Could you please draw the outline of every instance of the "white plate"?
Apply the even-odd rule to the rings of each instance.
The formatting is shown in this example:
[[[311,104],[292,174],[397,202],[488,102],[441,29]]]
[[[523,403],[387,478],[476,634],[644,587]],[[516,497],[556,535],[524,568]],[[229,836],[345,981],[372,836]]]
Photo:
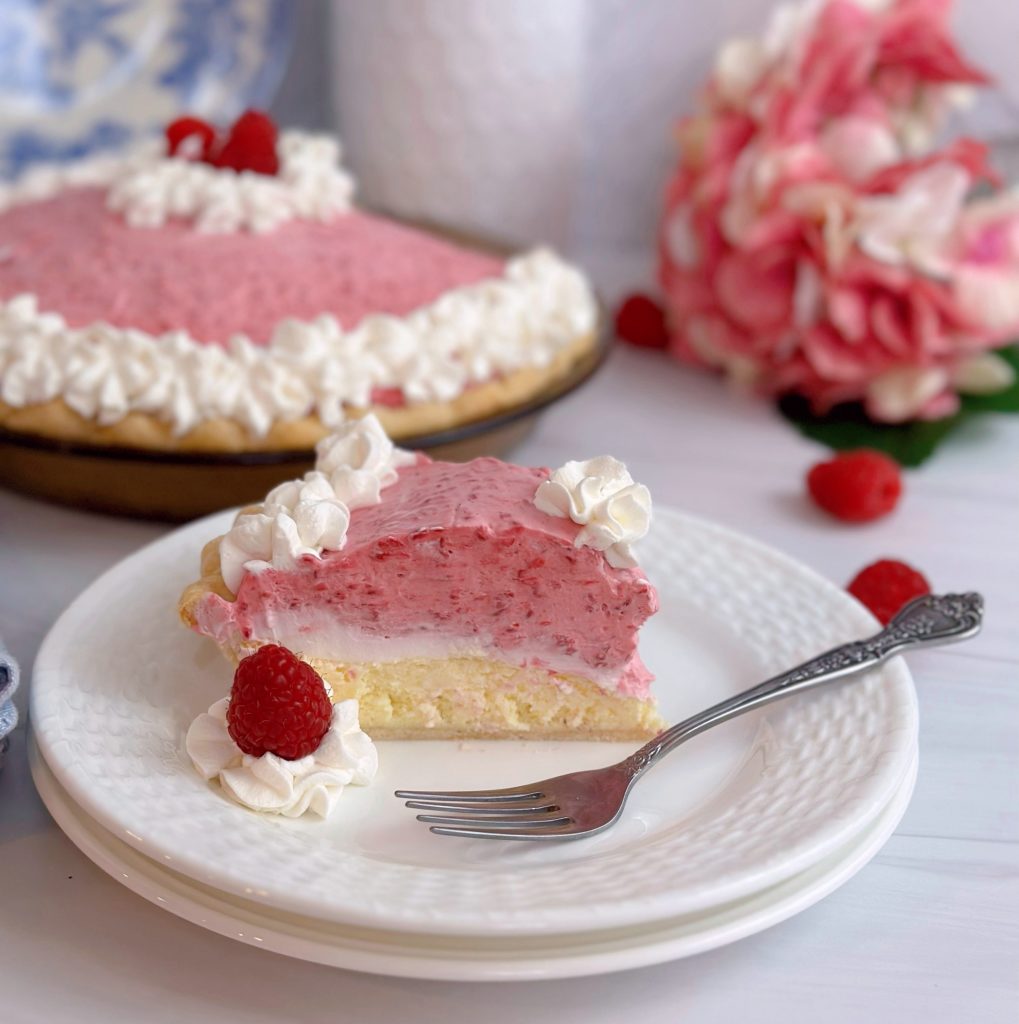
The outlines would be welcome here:
[[[176,596],[195,574],[201,545],[231,521],[227,512],[178,530],[117,565],[79,597],[55,624],[36,659],[31,711],[42,754],[72,798],[92,817],[143,853],[206,885],[286,911],[350,925],[434,934],[483,935],[560,933],[641,924],[724,904],[789,878],[839,848],[884,809],[907,772],[916,738],[915,693],[901,659],[857,682],[781,702],[690,742],[641,780],[620,823],[605,833],[579,842],[535,845],[435,838],[390,794],[394,788],[504,785],[610,762],[630,749],[616,744],[491,742],[383,744],[380,777],[369,789],[349,789],[331,820],[283,820],[253,814],[231,803],[192,771],[182,746],[191,718],[229,690],[231,671],[210,642],[187,632],[175,619]],[[715,526],[662,509],[640,554],[660,592],[662,611],[647,625],[642,644],[668,719],[682,717],[827,647],[873,630],[873,619],[845,593],[775,551]]]
[[[289,956],[351,970],[431,980],[474,981],[534,980],[599,974],[657,964],[710,950],[763,930],[811,906],[850,878],[876,854],[899,822],[907,806],[916,777],[916,756],[888,806],[857,836],[813,866],[779,884],[723,907],[647,926],[607,932],[542,938],[454,938],[351,929],[264,908],[206,887],[158,865],[119,840],[74,805],[32,745],[30,752],[33,777],[46,805],[61,828],[95,864],[125,886],[165,910],[226,937]]]

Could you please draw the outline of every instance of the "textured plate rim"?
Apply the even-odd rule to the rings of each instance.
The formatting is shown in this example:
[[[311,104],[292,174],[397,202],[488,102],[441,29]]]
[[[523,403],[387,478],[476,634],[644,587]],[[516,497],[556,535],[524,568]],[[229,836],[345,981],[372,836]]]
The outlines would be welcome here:
[[[642,896],[612,903],[611,922],[624,925],[690,913],[740,898],[790,877],[834,850],[885,806],[908,769],[908,757],[916,743],[917,725],[916,695],[906,664],[899,657],[880,670],[885,686],[896,685],[908,722],[900,731],[905,736],[880,772],[880,784],[871,790],[865,807],[825,829],[809,843],[801,840],[797,849],[777,862],[700,889],[695,897],[666,890],[656,893],[653,902]],[[35,663],[31,702],[39,749],[63,786],[87,813],[110,831],[126,834],[142,853],[154,858],[167,854],[151,837],[141,840],[114,808],[103,803],[61,759],[59,749],[69,741],[59,735],[49,736],[38,724],[52,718],[50,703],[55,697],[47,678],[58,674],[47,667],[68,618],[89,604],[91,595],[134,560],[160,545],[175,543],[183,533],[194,533],[196,538],[214,535],[214,521],[231,513],[217,513],[163,536],[114,566],[75,599],[50,630],[41,647]],[[268,894],[263,902],[279,909],[347,924],[412,932],[462,934],[533,934],[591,930],[591,906],[558,907],[554,924],[503,916],[480,921],[477,915],[458,917],[445,909],[443,922],[399,910],[405,916],[394,924],[392,908],[381,910],[356,894],[353,902],[338,908],[288,892]],[[730,529],[671,509],[659,508],[656,515],[716,535],[723,544],[735,544],[779,567],[781,571],[825,592],[845,616],[847,629],[872,627],[876,621],[853,598],[809,568],[776,549]],[[180,870],[198,881],[240,896],[251,884],[220,865],[175,846],[171,855]]]
[[[790,878],[726,906],[619,932],[607,949],[600,934],[560,936],[561,946],[527,957],[531,943],[520,939],[521,953],[512,957],[504,946],[492,953],[482,940],[472,939],[469,951],[437,953],[434,941],[429,949],[411,944],[404,933],[379,933],[376,942],[345,935],[341,927],[324,931],[313,918],[303,922],[291,915],[274,916],[272,910],[233,899],[230,894],[206,890],[149,859],[111,833],[72,802],[32,739],[29,749],[31,773],[42,800],[59,828],[93,864],[138,896],[180,918],[235,941],[282,955],[341,969],[429,981],[500,982],[562,979],[609,973],[662,964],[713,950],[759,933],[802,912],[840,888],[874,858],[894,832],[907,810],[917,779],[918,753],[915,746],[907,772],[885,807],[841,848]]]

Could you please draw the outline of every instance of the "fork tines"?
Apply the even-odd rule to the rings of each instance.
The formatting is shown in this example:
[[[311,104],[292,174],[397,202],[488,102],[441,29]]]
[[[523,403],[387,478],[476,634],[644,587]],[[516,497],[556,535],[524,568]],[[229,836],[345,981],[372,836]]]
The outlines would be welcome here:
[[[430,831],[438,835],[487,838],[523,839],[558,838],[568,832],[572,820],[559,812],[559,808],[538,789],[524,787],[511,790],[487,791],[396,791],[396,797],[406,800],[406,807],[434,813],[416,815],[418,820],[431,825]]]

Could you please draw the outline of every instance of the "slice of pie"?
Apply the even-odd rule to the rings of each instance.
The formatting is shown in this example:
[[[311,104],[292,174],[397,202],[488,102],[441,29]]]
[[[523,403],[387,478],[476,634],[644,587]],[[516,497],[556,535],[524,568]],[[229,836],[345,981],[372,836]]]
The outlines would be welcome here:
[[[242,511],[227,534],[210,542],[203,551],[201,577],[182,594],[179,613],[189,626],[215,640],[234,662],[266,643],[282,644],[311,664],[331,686],[333,700],[358,699],[362,726],[373,738],[522,737],[568,739],[638,739],[654,734],[663,725],[648,691],[652,677],[637,652],[638,629],[657,608],[657,595],[628,546],[646,532],[651,518],[648,489],[633,482],[622,463],[608,457],[569,463],[552,473],[484,458],[465,464],[444,463],[395,448],[373,416],[349,423],[318,445],[316,470],[272,490],[262,505]]]

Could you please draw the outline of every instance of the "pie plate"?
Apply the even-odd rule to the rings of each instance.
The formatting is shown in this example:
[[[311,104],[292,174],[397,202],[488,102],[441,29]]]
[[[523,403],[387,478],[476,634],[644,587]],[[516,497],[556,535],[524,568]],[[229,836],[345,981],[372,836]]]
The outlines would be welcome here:
[[[228,526],[231,514],[220,514],[177,530],[114,567],[83,593],[54,625],[35,662],[31,712],[40,752],[69,797],[84,813],[136,851],[198,883],[270,908],[346,926],[450,936],[541,936],[637,926],[723,906],[787,880],[839,850],[885,809],[910,769],[917,733],[915,692],[900,658],[863,678],[779,702],[697,738],[669,757],[637,785],[621,821],[607,832],[576,842],[534,845],[434,837],[391,795],[394,789],[504,786],[614,761],[630,750],[626,745],[558,742],[392,742],[380,744],[381,770],[372,787],[348,789],[330,820],[269,818],[244,810],[194,773],[183,748],[189,721],[230,690],[231,669],[210,642],[185,630],[175,618],[176,598],[196,573],[201,545]],[[642,644],[666,718],[678,720],[834,644],[873,632],[877,624],[850,596],[790,559],[740,534],[661,508],[639,555],[659,590],[662,610],[643,629]]]
[[[350,928],[274,910],[199,884],[145,857],[87,816],[66,794],[33,744],[29,749],[32,774],[41,796],[57,823],[86,856],[118,882],[163,909],[221,935],[252,946],[315,963],[376,974],[432,980],[463,981],[524,981],[600,974],[657,964],[707,951],[752,935],[810,907],[852,877],[880,850],[904,814],[916,780],[916,755],[887,807],[845,845],[789,879],[738,900],[694,914],[624,929],[536,938],[515,936],[490,938],[419,935]]]

